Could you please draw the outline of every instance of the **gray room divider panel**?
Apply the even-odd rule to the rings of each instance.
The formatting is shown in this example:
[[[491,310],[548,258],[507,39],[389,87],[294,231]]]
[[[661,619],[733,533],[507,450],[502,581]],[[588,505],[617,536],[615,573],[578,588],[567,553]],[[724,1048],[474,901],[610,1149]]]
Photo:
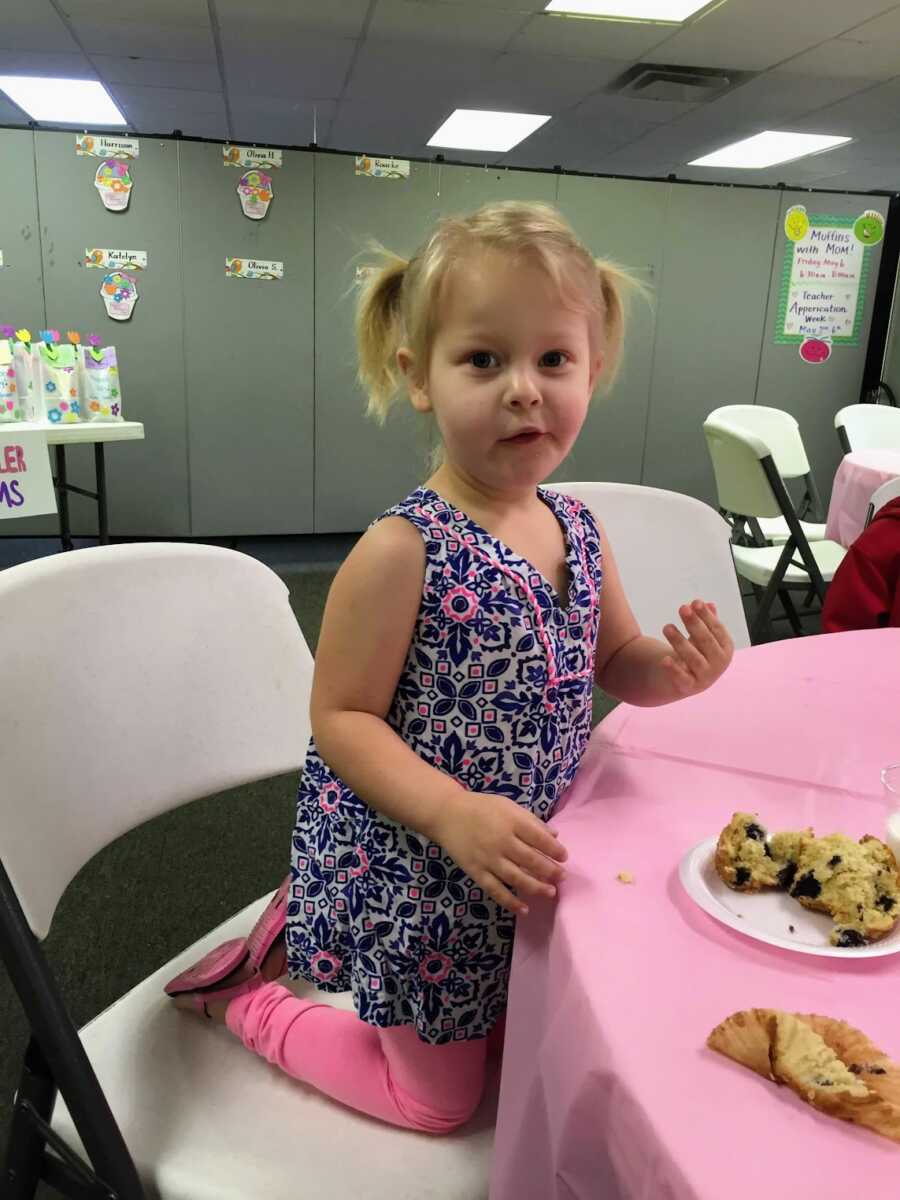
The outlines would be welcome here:
[[[816,482],[826,507],[829,499],[835,471],[842,454],[833,423],[834,414],[844,405],[858,402],[861,384],[882,244],[873,247],[861,329],[857,346],[835,346],[829,359],[819,365],[808,365],[800,358],[797,345],[774,343],[786,237],[783,226],[785,213],[792,205],[803,204],[810,214],[857,216],[868,209],[887,214],[888,198],[879,196],[786,192],[782,196],[772,268],[768,313],[756,397],[757,403],[783,409],[793,414],[798,421]]]
[[[779,207],[779,193],[673,184],[665,233],[665,255],[658,301],[657,331],[642,483],[690,494],[716,504],[715,487],[701,426],[708,413],[722,404],[754,402],[770,275],[771,252],[775,239]]]
[[[559,208],[596,256],[613,259],[628,268],[652,289],[651,305],[639,297],[633,299],[622,368],[610,393],[599,387],[575,448],[553,477],[562,480],[640,481],[655,332],[655,296],[663,250],[668,187],[659,183],[563,176],[559,180]]]
[[[93,181],[100,159],[75,155],[75,132],[37,134],[36,156],[48,325],[64,334],[67,329],[99,333],[104,343],[117,346],[125,417],[145,424],[145,441],[110,444],[105,451],[109,497],[110,531],[113,536],[179,536],[188,535],[188,467],[185,450],[185,411],[182,350],[183,306],[177,180],[177,143],[140,137],[140,156],[129,165],[133,183],[128,209],[118,213],[104,209]],[[146,270],[124,271],[137,280],[138,298],[130,321],[115,321],[107,316],[99,293],[105,270],[83,266],[86,248],[145,250],[149,258]],[[93,488],[93,448],[79,446],[66,452],[71,482]],[[75,495],[70,498],[73,533],[96,535],[98,510],[94,502]]]
[[[356,354],[353,324],[357,267],[372,260],[358,256],[373,236],[389,249],[409,258],[437,216],[433,167],[412,162],[409,179],[381,179],[354,175],[354,157],[318,154],[316,158],[316,467],[315,532],[362,531],[375,516],[408,493],[427,473],[428,425],[412,411],[404,396],[399,398],[384,427],[365,416],[366,397],[356,381]]]
[[[0,211],[0,250],[3,254],[4,265],[0,272],[0,324],[14,324],[16,328],[27,327],[35,338],[45,325],[40,237],[34,158],[34,137],[30,131],[0,129],[0,172],[7,185]],[[33,517],[25,519],[9,519],[0,523],[0,536],[39,536],[56,530],[54,517]]]
[[[243,215],[236,190],[242,172],[224,165],[221,144],[181,143],[179,150],[184,264],[186,373],[192,522],[191,533],[197,536],[307,533],[313,530],[313,442],[314,155],[285,151],[281,168],[272,168],[273,196],[267,215],[256,221]],[[225,256],[283,261],[284,278],[271,280],[225,277]]]
[[[408,258],[416,249],[439,216],[454,212],[467,212],[490,200],[515,198],[553,201],[556,187],[555,177],[523,172],[412,163],[408,180],[392,180],[355,176],[353,157],[317,155],[316,401],[316,532],[359,530],[428,476],[429,421],[416,415],[402,396],[383,429],[365,415],[365,397],[355,380],[356,362],[353,326],[355,268],[367,259],[355,257],[373,236],[389,248]]]

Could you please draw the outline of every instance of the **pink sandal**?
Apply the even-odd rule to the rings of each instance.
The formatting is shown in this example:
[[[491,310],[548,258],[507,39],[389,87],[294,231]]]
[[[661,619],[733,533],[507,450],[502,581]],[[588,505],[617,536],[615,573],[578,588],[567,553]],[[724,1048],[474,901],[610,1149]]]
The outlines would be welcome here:
[[[286,909],[291,880],[290,874],[285,879],[257,921],[248,937],[229,940],[213,949],[196,963],[169,981],[164,988],[165,993],[172,996],[193,992],[198,994],[195,1001],[197,1009],[203,1008],[204,992],[208,992],[237,969],[248,963],[253,969],[252,976],[231,988],[221,989],[215,995],[220,999],[232,998],[256,987],[265,981],[260,973],[262,965],[277,939],[284,934]],[[286,967],[286,948],[282,945],[278,975],[283,974]]]

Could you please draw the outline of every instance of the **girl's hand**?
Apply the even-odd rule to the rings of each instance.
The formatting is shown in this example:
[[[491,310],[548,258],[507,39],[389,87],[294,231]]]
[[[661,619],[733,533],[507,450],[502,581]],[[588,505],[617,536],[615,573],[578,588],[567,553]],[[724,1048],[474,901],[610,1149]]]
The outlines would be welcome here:
[[[677,696],[684,697],[702,692],[722,675],[733,657],[734,648],[730,635],[718,618],[715,604],[694,600],[691,604],[681,606],[678,610],[689,636],[685,638],[675,625],[666,625],[662,632],[675,653],[661,659],[661,665]]]
[[[565,877],[559,863],[566,859],[567,853],[543,822],[508,798],[497,794],[461,791],[442,812],[431,833],[433,838],[478,885],[500,905],[515,914],[528,913],[527,905],[509,889],[514,888],[520,894],[555,896],[556,890],[553,884]]]

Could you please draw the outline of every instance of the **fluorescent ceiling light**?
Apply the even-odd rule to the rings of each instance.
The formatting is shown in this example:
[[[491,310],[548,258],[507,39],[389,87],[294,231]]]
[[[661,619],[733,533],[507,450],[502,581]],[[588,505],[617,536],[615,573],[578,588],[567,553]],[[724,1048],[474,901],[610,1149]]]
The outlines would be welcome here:
[[[544,11],[579,16],[597,16],[616,19],[655,21],[679,23],[709,4],[709,0],[550,0]]]
[[[103,86],[97,81],[28,76],[1,75],[0,89],[35,121],[59,124],[122,126],[127,124],[126,119],[117,108]]]
[[[487,151],[506,151],[514,147],[550,119],[549,115],[457,109],[432,136],[427,145]]]
[[[708,155],[692,161],[687,165],[698,166],[759,169],[829,150],[850,141],[851,137],[772,131],[765,131],[751,137],[736,142]]]

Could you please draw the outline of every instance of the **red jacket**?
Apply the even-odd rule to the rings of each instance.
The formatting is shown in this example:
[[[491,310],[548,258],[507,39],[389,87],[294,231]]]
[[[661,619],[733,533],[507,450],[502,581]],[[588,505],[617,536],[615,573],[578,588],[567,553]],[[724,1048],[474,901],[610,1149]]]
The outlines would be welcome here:
[[[889,626],[900,627],[900,496],[886,503],[875,515],[871,523],[852,544],[828,587],[823,608],[821,627],[824,633]]]

